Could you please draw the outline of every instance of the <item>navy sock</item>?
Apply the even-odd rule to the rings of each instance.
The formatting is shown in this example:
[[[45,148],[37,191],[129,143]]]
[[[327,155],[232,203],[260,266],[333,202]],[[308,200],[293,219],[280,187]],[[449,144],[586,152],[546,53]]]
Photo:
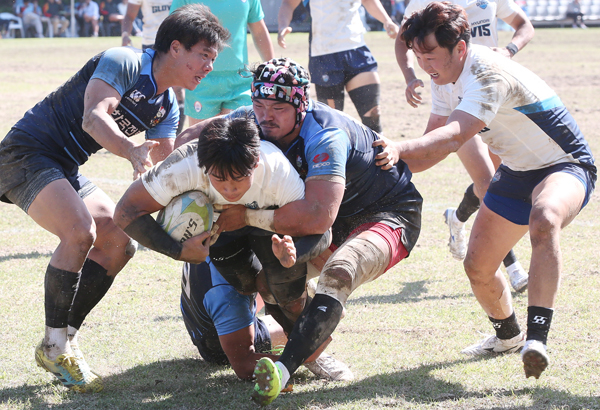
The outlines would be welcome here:
[[[48,264],[45,276],[44,286],[45,288],[45,314],[46,326],[54,328],[63,328],[67,327],[69,314],[69,310],[76,294],[80,276],[80,272],[72,272],[56,268]]]
[[[68,324],[74,328],[79,329],[84,320],[89,313],[100,301],[104,296],[114,281],[115,278],[107,275],[107,270],[96,262],[88,258],[85,262],[82,271],[78,290],[74,298],[68,318]]]
[[[513,250],[511,249],[509,253],[506,256],[503,261],[503,265],[506,267],[507,267],[515,263],[517,260]]]
[[[334,331],[341,319],[343,308],[342,304],[335,299],[327,295],[321,294],[317,294],[301,315],[294,326],[293,330],[289,336],[286,346],[279,360],[288,370],[290,375],[323,344]]]
[[[462,222],[466,222],[470,216],[478,210],[480,206],[480,202],[479,198],[475,195],[474,190],[474,184],[471,184],[466,190],[464,194],[463,198],[456,211],[456,216],[458,220]]]
[[[535,306],[528,306],[528,321],[527,340],[538,340],[545,344],[547,343],[548,332],[549,332],[553,314],[553,309]]]
[[[496,336],[500,339],[510,339],[516,336],[521,333],[521,331],[515,315],[514,311],[508,318],[500,320],[489,317],[490,321],[491,321],[496,332]]]

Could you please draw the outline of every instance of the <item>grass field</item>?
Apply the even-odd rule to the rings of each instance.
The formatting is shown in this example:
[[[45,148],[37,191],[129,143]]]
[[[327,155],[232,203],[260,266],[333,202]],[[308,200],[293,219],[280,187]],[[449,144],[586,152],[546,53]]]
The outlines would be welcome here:
[[[595,244],[600,237],[600,196],[598,192],[562,236],[564,273],[549,341],[551,364],[539,380],[525,379],[518,355],[476,360],[461,355],[459,351],[493,329],[473,296],[461,265],[447,252],[447,231],[441,215],[445,207],[457,205],[470,180],[454,154],[433,169],[413,177],[425,200],[421,238],[411,257],[374,282],[358,289],[348,302],[346,316],[337,329],[328,351],[349,365],[357,378],[353,382],[335,383],[318,380],[302,367],[295,376],[295,392],[282,395],[270,408],[301,409],[600,409],[600,256]],[[81,345],[92,368],[105,379],[105,391],[94,396],[69,393],[34,364],[33,349],[44,334],[43,273],[58,240],[31,222],[17,207],[0,204],[0,409],[256,409],[249,399],[252,384],[238,380],[231,369],[206,364],[199,357],[186,332],[179,313],[180,264],[149,251],[139,252],[118,277],[109,293],[88,318],[81,331]],[[596,155],[600,152],[600,30],[547,29],[537,31],[533,40],[515,59],[535,71],[557,91],[578,122]],[[0,133],[2,137],[27,109],[63,82],[97,52],[119,44],[118,38],[0,40]],[[382,33],[368,33],[367,41],[380,64],[384,133],[393,139],[418,137],[424,128],[430,107],[429,86],[424,90],[426,105],[414,110],[405,103],[403,82],[393,54],[393,42]],[[101,150],[81,170],[116,201],[130,183],[131,169],[127,162]],[[290,56],[302,63],[307,63],[307,34],[290,34],[288,51],[275,47],[278,54]],[[512,295],[520,324],[525,325],[527,295]],[[524,267],[529,265],[530,248],[527,237],[515,248]],[[501,45],[509,42],[509,33],[501,33]],[[346,112],[357,115],[348,99]],[[251,48],[251,62],[258,57]]]

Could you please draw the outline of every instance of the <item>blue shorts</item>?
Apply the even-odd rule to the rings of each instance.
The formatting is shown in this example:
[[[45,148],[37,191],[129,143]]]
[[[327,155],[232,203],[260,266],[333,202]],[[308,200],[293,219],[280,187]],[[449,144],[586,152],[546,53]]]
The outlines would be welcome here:
[[[581,209],[587,204],[595,186],[596,176],[588,169],[581,165],[572,163],[563,163],[537,170],[527,171],[514,171],[505,166],[501,165],[492,180],[483,201],[488,208],[497,214],[518,225],[529,225],[529,218],[532,207],[531,195],[536,186],[549,175],[558,172],[563,172],[573,175],[583,184],[585,191],[585,197]]]
[[[327,87],[345,84],[358,74],[365,72],[377,71],[377,62],[367,46],[363,46],[355,49],[324,55],[309,58],[309,69],[311,76],[311,80],[315,85]]]
[[[225,73],[212,73],[201,82],[194,91],[185,90],[185,115],[193,118],[202,120],[213,117],[219,114],[223,109],[234,110],[242,106],[252,105],[251,94],[251,85],[252,79],[242,77],[236,72],[227,72]]]

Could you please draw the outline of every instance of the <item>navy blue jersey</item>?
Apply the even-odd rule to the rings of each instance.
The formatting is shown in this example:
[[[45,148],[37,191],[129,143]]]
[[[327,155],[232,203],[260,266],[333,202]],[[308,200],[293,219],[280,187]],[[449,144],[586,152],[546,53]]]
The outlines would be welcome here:
[[[402,225],[414,227],[415,234],[403,242],[407,250],[411,250],[415,243],[420,229],[420,208],[422,199],[411,181],[412,174],[406,164],[400,160],[391,170],[383,170],[375,164],[375,158],[382,148],[371,146],[379,137],[376,133],[351,117],[322,103],[310,100],[308,108],[299,135],[284,153],[303,179],[321,175],[335,175],[345,179],[345,191],[336,220],[333,225],[334,233],[334,244],[338,245],[346,238],[335,233],[340,225],[345,225],[343,232],[358,224],[365,223],[371,215],[389,212],[396,214],[403,221]],[[230,116],[243,116],[252,114],[252,106],[235,110]]]
[[[84,104],[84,93],[91,78],[99,78],[115,88],[121,96],[121,103],[111,115],[127,138],[145,130],[147,139],[175,137],[179,118],[179,110],[173,91],[169,89],[156,96],[156,84],[152,74],[152,63],[154,56],[154,50],[148,50],[144,53],[130,48],[119,47],[110,49],[95,56],[86,63],[83,68],[65,83],[28,111],[13,127],[30,135],[44,148],[45,154],[78,166],[86,162],[89,156],[102,148],[82,127]]]
[[[181,303],[181,309],[184,322],[192,340],[205,360],[221,364],[227,364],[228,360],[220,344],[219,336],[229,334],[250,326],[255,325],[255,350],[261,352],[270,350],[270,336],[265,324],[256,317],[256,304],[254,296],[242,295],[222,277],[208,257],[207,263],[195,264],[185,263],[183,267]]]

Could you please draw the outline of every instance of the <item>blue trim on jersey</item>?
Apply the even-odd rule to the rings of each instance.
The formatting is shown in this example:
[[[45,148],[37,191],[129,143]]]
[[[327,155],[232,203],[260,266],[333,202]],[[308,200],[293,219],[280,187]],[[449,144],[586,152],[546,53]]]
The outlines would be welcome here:
[[[526,115],[531,114],[537,113],[550,110],[554,108],[561,107],[565,107],[560,98],[556,95],[545,100],[523,106],[518,107],[514,107],[514,109]]]
[[[583,164],[587,164],[593,166],[594,160],[589,146],[578,126],[575,120],[566,108],[562,105],[543,111],[527,114],[525,115],[532,121],[554,141],[559,145],[564,152],[570,154],[578,161]]]

